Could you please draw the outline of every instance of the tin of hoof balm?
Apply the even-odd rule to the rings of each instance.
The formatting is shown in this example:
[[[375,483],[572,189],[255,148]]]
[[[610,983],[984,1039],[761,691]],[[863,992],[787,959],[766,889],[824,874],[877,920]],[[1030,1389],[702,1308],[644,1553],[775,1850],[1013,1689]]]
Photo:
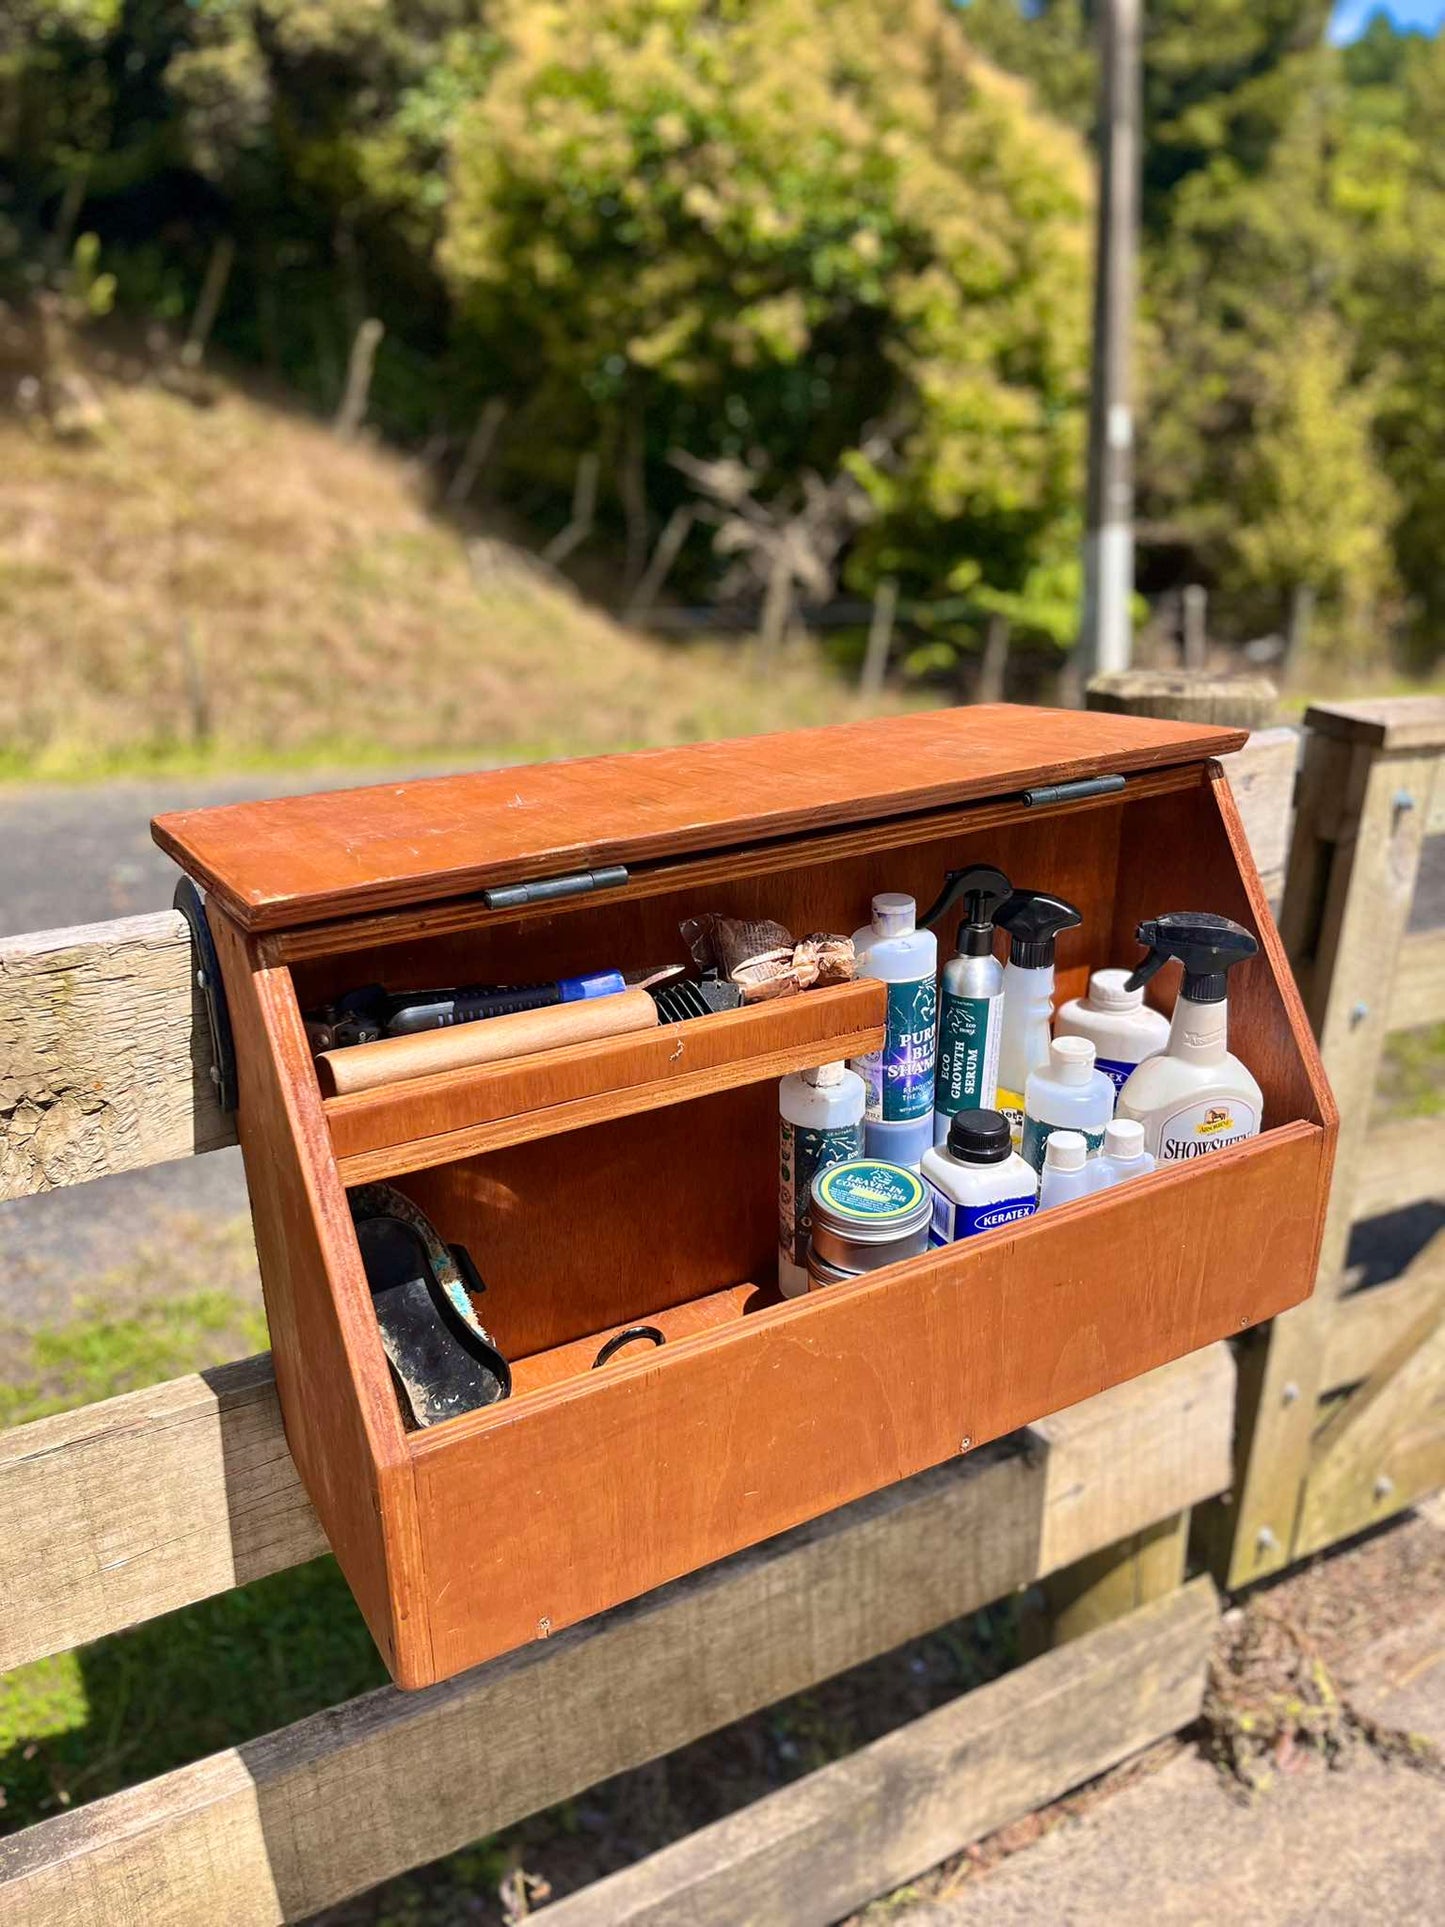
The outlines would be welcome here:
[[[921,1254],[926,1249],[931,1213],[931,1193],[916,1172],[899,1165],[864,1157],[836,1164],[816,1174],[812,1187],[812,1239],[809,1257],[810,1290]]]

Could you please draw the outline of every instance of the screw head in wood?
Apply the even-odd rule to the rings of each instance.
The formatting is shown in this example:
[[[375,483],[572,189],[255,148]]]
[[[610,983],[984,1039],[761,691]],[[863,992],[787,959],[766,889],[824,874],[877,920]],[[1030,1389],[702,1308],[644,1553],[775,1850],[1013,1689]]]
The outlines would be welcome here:
[[[1376,1502],[1388,1499],[1394,1493],[1394,1481],[1387,1475],[1381,1474],[1375,1479],[1373,1487],[1373,1495]]]
[[[965,1452],[971,1449],[973,1442],[971,1435],[964,1435],[960,1444],[960,1451]]]
[[[1274,1551],[1278,1545],[1277,1537],[1269,1526],[1262,1526],[1257,1532],[1255,1540],[1256,1551],[1262,1554]]]
[[[1349,1020],[1352,1026],[1356,1026],[1364,1020],[1369,1014],[1369,1007],[1367,1003],[1362,1001],[1354,1003],[1349,1014]]]
[[[1300,1394],[1300,1389],[1297,1383],[1290,1381],[1285,1384],[1281,1392],[1281,1402],[1287,1407],[1298,1401]]]

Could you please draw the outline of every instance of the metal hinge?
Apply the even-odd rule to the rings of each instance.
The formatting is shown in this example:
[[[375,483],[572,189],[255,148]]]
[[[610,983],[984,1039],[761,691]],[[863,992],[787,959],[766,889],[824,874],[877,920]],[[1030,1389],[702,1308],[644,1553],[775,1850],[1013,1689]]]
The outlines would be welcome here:
[[[614,865],[564,875],[483,889],[481,895],[489,909],[514,909],[535,904],[554,901],[626,884],[630,878],[625,865]]]
[[[1027,789],[1022,792],[1023,802],[1030,808],[1053,806],[1120,792],[1126,787],[1126,777],[1122,774],[1110,774],[1092,778],[1072,780],[1057,784]]]

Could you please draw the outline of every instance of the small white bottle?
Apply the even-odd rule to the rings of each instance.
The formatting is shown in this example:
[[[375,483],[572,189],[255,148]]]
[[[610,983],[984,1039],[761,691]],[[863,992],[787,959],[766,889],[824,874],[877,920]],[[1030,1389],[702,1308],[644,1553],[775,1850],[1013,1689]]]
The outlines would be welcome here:
[[[1110,1079],[1095,1067],[1095,1046],[1082,1037],[1065,1037],[1052,1039],[1046,1066],[1031,1071],[1026,1079],[1022,1154],[1037,1172],[1043,1170],[1046,1145],[1052,1132],[1061,1128],[1082,1134],[1089,1157],[1102,1149],[1106,1127],[1113,1115],[1116,1089]]]
[[[1082,1134],[1062,1128],[1048,1137],[1040,1182],[1039,1211],[1071,1202],[1088,1194],[1092,1188],[1086,1144]]]
[[[1025,1218],[1037,1209],[1037,1175],[1013,1149],[1008,1120],[994,1110],[966,1110],[952,1115],[946,1145],[929,1149],[922,1158],[921,1174],[935,1195],[929,1242],[934,1248]]]
[[[863,1152],[863,1122],[866,1094],[862,1080],[841,1061],[785,1076],[779,1083],[780,1123],[779,1186],[779,1288],[785,1297],[799,1296],[808,1290],[807,1254],[811,1232],[811,1188],[814,1175],[829,1166],[859,1158]]]
[[[1147,1175],[1156,1168],[1156,1159],[1146,1150],[1144,1127],[1134,1119],[1114,1118],[1106,1128],[1102,1152],[1090,1160],[1087,1167],[1093,1189],[1100,1190],[1130,1179]]]
[[[867,1119],[892,1124],[929,1120],[929,1140],[934,1097],[937,1018],[937,939],[933,932],[916,926],[916,902],[910,895],[889,892],[873,896],[872,921],[854,934],[858,976],[883,980],[887,985],[886,1035],[883,1050],[853,1061],[852,1068],[861,1076],[867,1090]]]
[[[1110,968],[1095,971],[1090,975],[1087,996],[1068,1000],[1060,1007],[1054,1026],[1055,1036],[1076,1036],[1088,1039],[1096,1049],[1096,1068],[1108,1076],[1119,1091],[1138,1064],[1166,1050],[1169,1039],[1169,1019],[1145,1004],[1143,987],[1128,989],[1129,971]]]

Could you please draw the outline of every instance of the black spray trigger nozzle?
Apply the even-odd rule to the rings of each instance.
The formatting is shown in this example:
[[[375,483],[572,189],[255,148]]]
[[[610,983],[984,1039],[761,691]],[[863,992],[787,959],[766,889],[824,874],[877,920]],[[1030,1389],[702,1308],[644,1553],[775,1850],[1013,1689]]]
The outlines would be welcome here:
[[[1145,920],[1136,927],[1136,938],[1149,952],[1129,977],[1126,988],[1138,989],[1148,982],[1169,959],[1178,959],[1184,968],[1183,995],[1195,1003],[1223,1002],[1227,995],[1227,973],[1234,965],[1258,954],[1258,943],[1249,931],[1226,917],[1206,912],[1179,912]]]
[[[1007,877],[994,866],[974,865],[946,873],[944,889],[925,914],[918,919],[920,926],[927,927],[938,921],[960,901],[964,904],[965,914],[958,931],[958,947],[969,954],[986,954],[992,952],[994,918],[997,907],[1012,894],[1012,886]]]
[[[1016,889],[996,913],[995,922],[1008,933],[1010,940],[1010,960],[1015,966],[1028,969],[1053,966],[1056,940],[1060,932],[1080,925],[1084,919],[1077,907],[1062,898],[1040,891]]]

